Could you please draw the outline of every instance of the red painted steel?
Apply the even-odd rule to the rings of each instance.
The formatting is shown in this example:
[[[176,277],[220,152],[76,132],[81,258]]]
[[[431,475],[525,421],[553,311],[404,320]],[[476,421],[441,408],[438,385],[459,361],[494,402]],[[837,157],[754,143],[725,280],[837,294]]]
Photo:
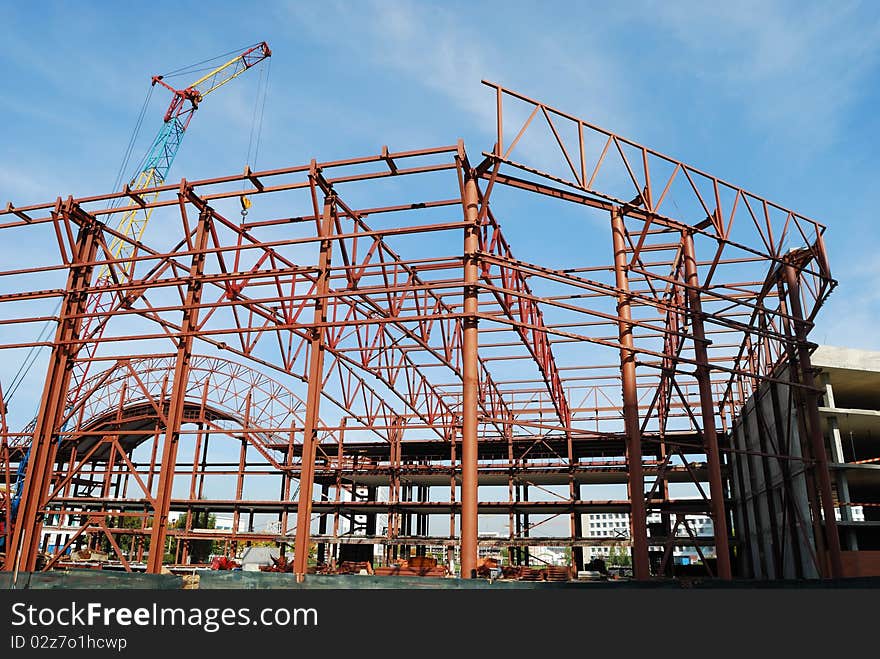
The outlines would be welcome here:
[[[462,443],[461,462],[462,484],[461,533],[461,573],[463,577],[469,577],[476,572],[478,553],[478,391],[479,387],[477,363],[478,347],[478,258],[479,236],[477,185],[472,173],[468,170],[465,174],[463,197],[464,212],[467,225],[464,235],[463,347],[462,354],[463,365],[462,388]]]
[[[67,550],[88,549],[127,570],[140,563],[154,573],[171,563],[209,564],[209,554],[230,556],[247,541],[272,541],[300,580],[313,571],[391,561],[414,566],[428,551],[466,578],[479,568],[484,551],[503,551],[511,574],[538,560],[537,546],[569,547],[575,567],[585,566],[589,548],[632,544],[634,576],[640,580],[666,573],[672,545],[690,544],[711,574],[727,579],[747,568],[738,523],[725,496],[731,479],[742,478],[741,457],[778,460],[785,490],[808,467],[809,516],[793,508],[787,522],[812,536],[803,553],[821,574],[840,574],[840,557],[809,360],[808,328],[833,285],[820,224],[694,168],[514,92],[493,85],[498,121],[497,145],[472,169],[463,144],[359,157],[159,186],[142,194],[158,219],[130,258],[114,259],[109,244],[125,238],[106,223],[110,215],[141,206],[124,192],[0,209],[0,238],[46,245],[40,263],[11,263],[0,270],[0,348],[0,359],[40,345],[52,350],[39,400],[37,427],[20,429],[24,405],[0,389],[0,512],[8,522],[18,467],[30,447],[19,516],[3,530],[6,570],[48,568],[72,562]],[[754,450],[733,449],[727,434],[748,396],[773,383],[787,386],[806,414],[810,456],[764,441]],[[610,259],[581,258],[551,212],[562,207],[611,216],[611,225],[591,226],[588,235]],[[525,196],[548,214],[526,219],[552,247],[542,253],[505,222]],[[130,267],[133,277],[106,287],[107,304],[93,310],[83,304],[95,272],[106,264],[112,277]],[[630,514],[629,538],[596,535],[584,514]],[[556,154],[556,169],[535,168],[525,143]],[[227,218],[242,193],[254,201],[247,222]],[[696,536],[691,526],[693,515],[712,515],[714,537]],[[508,526],[497,538],[479,533],[484,514]],[[33,341],[33,327],[48,320],[59,324],[54,338]],[[628,489],[628,497],[596,494],[599,484]],[[231,516],[226,528],[207,528],[208,514]],[[71,390],[71,369],[96,373]],[[692,497],[670,497],[671,483],[688,484]],[[796,259],[782,249],[799,243]]]

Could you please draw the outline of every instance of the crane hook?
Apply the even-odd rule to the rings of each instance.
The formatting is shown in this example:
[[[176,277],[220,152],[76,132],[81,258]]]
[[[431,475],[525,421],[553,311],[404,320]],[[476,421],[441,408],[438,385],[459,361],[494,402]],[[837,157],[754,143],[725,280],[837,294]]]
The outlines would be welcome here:
[[[241,215],[243,220],[248,215],[248,210],[251,206],[251,201],[248,196],[244,195],[240,196],[241,211]]]

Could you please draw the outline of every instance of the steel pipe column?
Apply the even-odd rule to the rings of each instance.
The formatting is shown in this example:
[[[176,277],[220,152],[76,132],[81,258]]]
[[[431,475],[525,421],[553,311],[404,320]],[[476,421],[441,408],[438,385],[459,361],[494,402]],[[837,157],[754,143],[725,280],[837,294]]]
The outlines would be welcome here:
[[[639,417],[634,345],[628,283],[625,229],[622,210],[614,208],[611,213],[612,236],[614,253],[614,264],[618,302],[617,306],[619,330],[623,409],[626,438],[629,497],[631,502],[630,525],[633,548],[633,575],[635,579],[644,580],[650,578],[650,569],[647,536],[647,519],[644,486],[644,475]]]
[[[7,560],[4,569],[8,571],[33,571],[36,566],[41,525],[41,510],[50,487],[56,443],[55,439],[65,412],[66,397],[72,374],[75,358],[81,346],[75,342],[79,339],[87,304],[89,284],[97,251],[100,226],[95,219],[69,201],[55,211],[79,225],[63,300],[36,421],[17,519],[12,536],[9,557],[16,560]]]
[[[825,535],[825,539],[830,565],[822,567],[823,571],[827,569],[831,578],[839,578],[843,576],[841,548],[836,522],[828,462],[818,409],[818,400],[807,338],[807,322],[804,318],[800,295],[800,280],[797,270],[788,262],[783,267],[790,313],[794,321],[794,328],[797,340],[797,358],[801,381],[805,388],[801,390],[805,400],[807,429],[813,454],[815,475],[821,499],[821,510]],[[818,509],[814,514],[819,515]]]
[[[461,458],[462,480],[461,525],[461,578],[469,578],[475,574],[478,555],[478,422],[478,321],[476,315],[478,311],[478,296],[479,204],[475,174],[468,170],[465,177],[463,195],[465,221],[468,225],[464,231],[464,263],[462,377],[462,454]]]
[[[682,232],[682,247],[687,287],[687,293],[696,363],[696,376],[698,383],[701,413],[703,441],[707,459],[709,483],[717,561],[718,577],[725,580],[732,579],[729,548],[727,515],[725,504],[725,491],[721,471],[721,462],[717,435],[715,411],[711,387],[709,362],[701,302],[701,295],[693,237],[690,232]]]
[[[310,540],[310,531],[319,410],[323,381],[323,368],[327,312],[327,294],[329,290],[332,244],[331,237],[335,215],[335,196],[327,195],[324,202],[322,217],[319,228],[321,238],[314,315],[314,325],[311,329],[308,388],[304,429],[297,522],[294,549],[294,572],[298,581],[302,581],[306,573]]]

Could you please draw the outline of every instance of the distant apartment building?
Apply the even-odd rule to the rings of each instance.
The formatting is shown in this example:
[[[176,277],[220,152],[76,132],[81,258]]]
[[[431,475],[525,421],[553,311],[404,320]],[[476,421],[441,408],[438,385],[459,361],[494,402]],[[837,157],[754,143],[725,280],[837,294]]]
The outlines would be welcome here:
[[[628,513],[592,513],[585,516],[584,533],[586,538],[595,540],[597,542],[584,548],[585,561],[590,561],[596,558],[608,559],[611,555],[629,554],[631,550],[630,529],[630,522]],[[693,544],[688,543],[690,535],[682,522],[675,532],[675,537],[683,540],[672,547],[672,556],[680,558],[686,557],[696,561],[700,557]],[[697,539],[710,538],[714,536],[714,526],[710,517],[703,515],[688,515],[684,517],[692,533]],[[648,525],[663,523],[660,513],[653,513],[648,516]],[[701,548],[704,556],[715,556],[712,547]],[[664,547],[652,545],[650,549],[654,551],[663,551]]]

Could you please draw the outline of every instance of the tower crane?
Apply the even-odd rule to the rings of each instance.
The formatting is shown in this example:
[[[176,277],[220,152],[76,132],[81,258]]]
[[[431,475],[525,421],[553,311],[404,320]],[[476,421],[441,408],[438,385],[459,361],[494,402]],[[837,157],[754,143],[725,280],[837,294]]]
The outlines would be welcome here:
[[[261,42],[242,51],[185,87],[176,88],[166,82],[166,76],[157,75],[152,77],[152,87],[160,86],[171,92],[172,98],[165,112],[162,125],[134,176],[124,188],[124,192],[137,193],[160,186],[165,180],[181,145],[184,136],[196,111],[206,97],[271,56],[271,50],[266,42]],[[152,213],[150,203],[158,197],[158,191],[137,195],[145,202],[143,207],[136,207],[122,213],[115,228],[118,235],[114,236],[108,247],[117,264],[115,271],[105,264],[101,268],[89,294],[88,310],[83,320],[80,336],[85,340],[86,359],[79,360],[73,374],[67,397],[67,409],[76,400],[86,379],[91,361],[107,322],[114,298],[108,291],[109,286],[126,284],[133,279],[137,243],[141,240]],[[20,449],[19,463],[15,479],[10,485],[11,497],[7,500],[6,519],[10,527],[13,523],[23,493],[30,454],[31,435],[37,423],[35,418],[29,423],[15,448]],[[0,540],[0,545],[5,544],[5,537]],[[243,198],[242,207],[249,202]],[[125,295],[120,288],[118,296]]]
[[[271,50],[265,41],[244,50],[186,87],[178,89],[168,84],[162,75],[152,76],[152,86],[160,85],[173,94],[163,119],[163,123],[140,166],[139,170],[125,188],[126,192],[137,192],[157,187],[164,182],[181,145],[184,136],[197,109],[206,97],[271,56]],[[143,207],[135,207],[123,213],[116,228],[118,234],[110,241],[109,250],[117,262],[117,271],[113,273],[108,265],[101,266],[81,331],[81,336],[92,341],[83,344],[89,358],[93,356],[113,303],[113,297],[108,295],[106,289],[113,284],[124,285],[133,279],[136,249],[135,244],[141,240],[153,210],[150,204],[158,195],[158,191],[139,195],[144,202]],[[82,360],[68,397],[68,403],[76,399],[91,361]],[[120,288],[118,295],[124,294]]]
[[[249,48],[184,88],[177,89],[165,82],[163,76],[153,76],[152,85],[159,85],[172,92],[172,99],[165,113],[162,126],[151,146],[140,170],[133,179],[128,188],[133,191],[143,190],[161,185],[164,181],[179,149],[184,135],[198,107],[207,96],[271,56],[271,51],[266,41]],[[137,241],[141,239],[150,217],[153,208],[128,210],[121,218],[117,230],[129,239]],[[116,236],[109,246],[114,257],[120,260],[131,258],[135,247],[130,242]],[[133,264],[129,261],[122,266],[122,273],[128,280],[132,277]],[[142,198],[147,202],[152,201],[159,193],[153,193]],[[109,269],[105,266],[100,274],[107,278]]]

